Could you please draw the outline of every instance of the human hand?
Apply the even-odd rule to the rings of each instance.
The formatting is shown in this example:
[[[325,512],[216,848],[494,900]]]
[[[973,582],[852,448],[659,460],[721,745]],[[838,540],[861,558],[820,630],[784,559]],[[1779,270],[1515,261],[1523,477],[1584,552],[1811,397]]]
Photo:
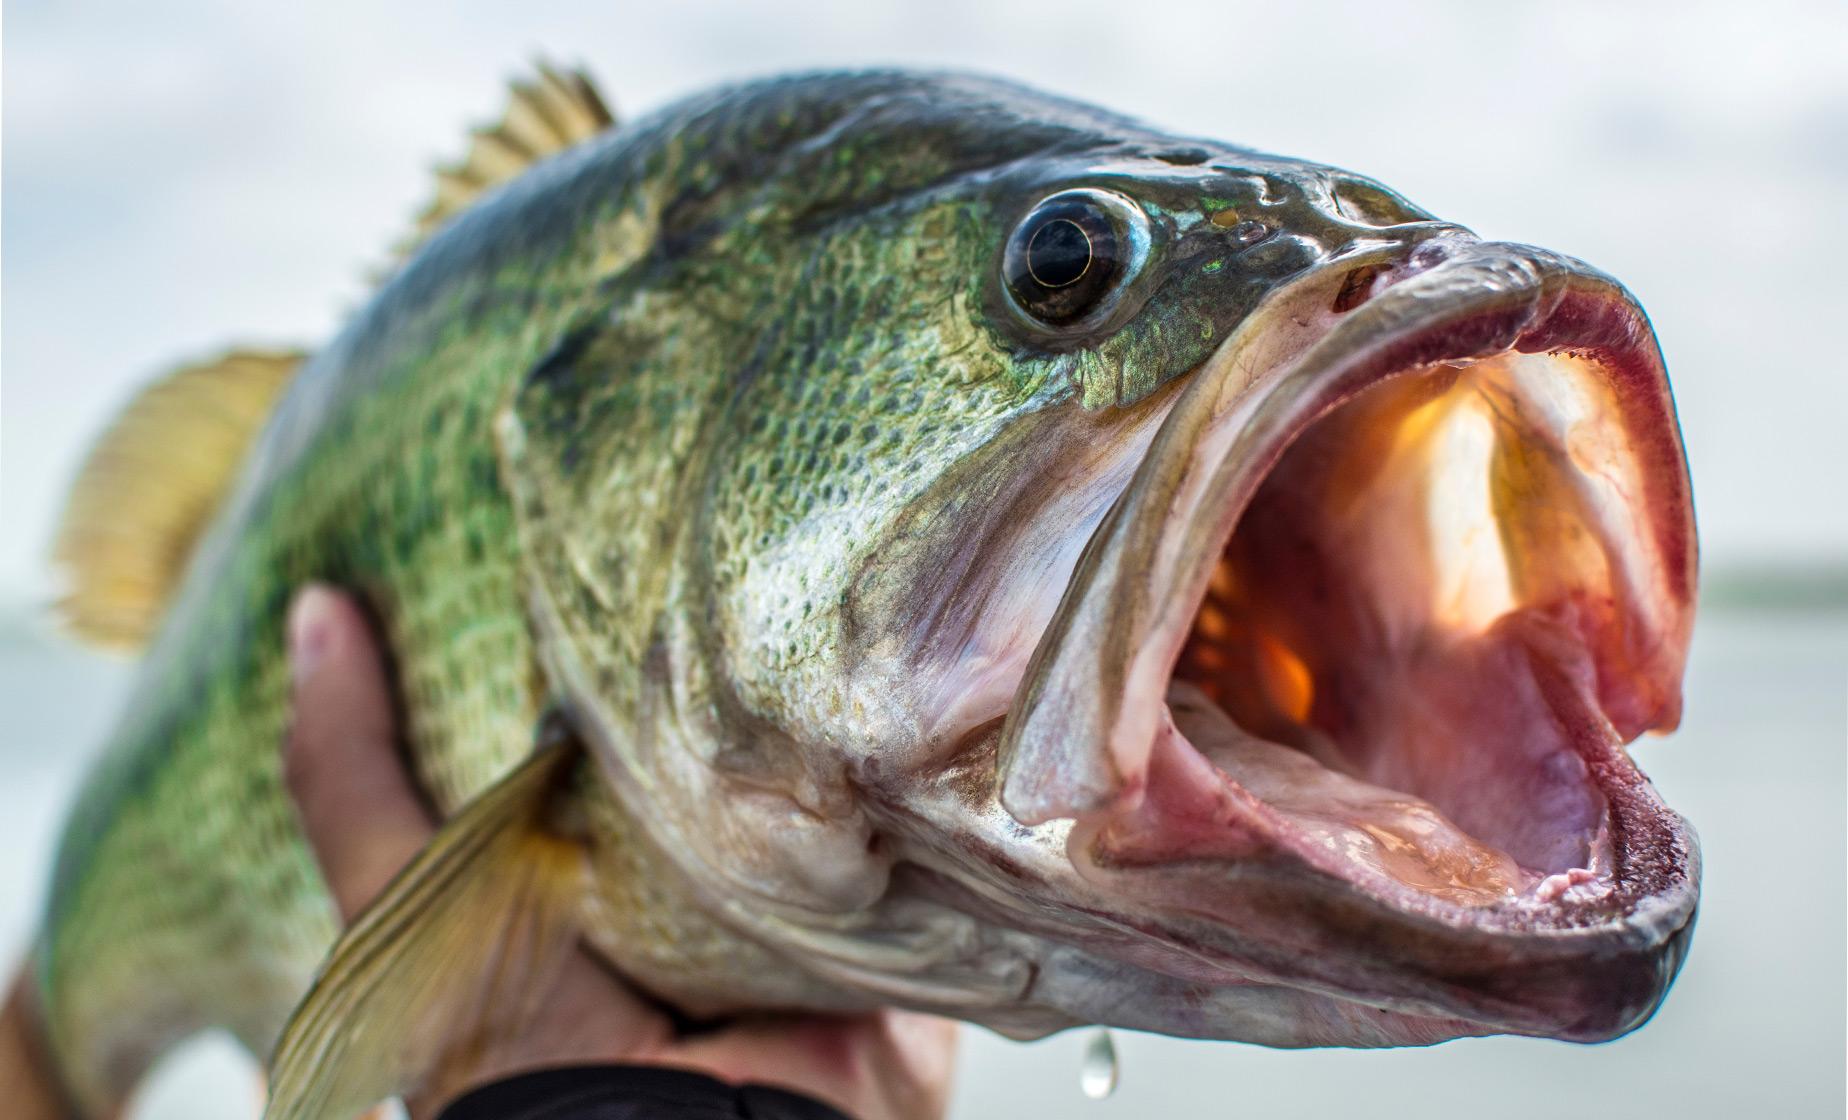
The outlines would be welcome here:
[[[409,1107],[417,1120],[436,1115],[446,1103],[470,1088],[537,1068],[588,1064],[650,1064],[700,1071],[731,1083],[769,1084],[806,1094],[862,1120],[920,1120],[943,1115],[956,1045],[953,1021],[891,1009],[858,1016],[789,1016],[755,1019],[691,1038],[678,1037],[668,1019],[624,983],[602,960],[580,947],[565,967],[545,1003],[548,1014],[517,1040],[491,1050],[448,1082],[430,1086]],[[285,775],[305,832],[343,921],[351,921],[436,831],[401,761],[395,716],[382,659],[362,614],[344,595],[313,585],[298,594],[288,621],[294,716],[284,753]]]

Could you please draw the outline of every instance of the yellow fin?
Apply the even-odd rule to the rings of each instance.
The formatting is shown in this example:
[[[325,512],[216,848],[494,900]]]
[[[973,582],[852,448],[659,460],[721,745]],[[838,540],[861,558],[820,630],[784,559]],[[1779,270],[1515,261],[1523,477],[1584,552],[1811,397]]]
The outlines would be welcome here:
[[[578,69],[559,70],[539,60],[536,80],[512,82],[508,108],[497,124],[472,130],[470,150],[460,161],[437,168],[435,195],[416,219],[415,232],[396,247],[399,256],[408,256],[438,228],[489,190],[519,175],[533,164],[615,126],[615,118],[589,79]]]
[[[563,809],[572,767],[583,755],[572,741],[543,748],[449,821],[337,942],[318,979],[287,1024],[270,1063],[270,1094],[263,1120],[343,1120],[386,1098],[443,1082],[496,1042],[520,1034],[535,1018],[549,981],[578,943],[577,908],[589,890],[588,851]]]
[[[144,642],[156,627],[199,536],[218,507],[247,450],[303,356],[296,352],[235,350],[207,363],[183,367],[145,388],[116,419],[90,453],[70,491],[52,552],[67,584],[59,607],[72,633],[103,646],[131,648]]]

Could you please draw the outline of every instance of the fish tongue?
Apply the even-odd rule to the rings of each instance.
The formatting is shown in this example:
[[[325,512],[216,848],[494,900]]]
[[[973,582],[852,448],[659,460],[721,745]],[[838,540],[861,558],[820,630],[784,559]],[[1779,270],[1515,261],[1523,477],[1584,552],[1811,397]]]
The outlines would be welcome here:
[[[1276,845],[1316,857],[1337,854],[1350,872],[1384,876],[1422,890],[1466,902],[1489,903],[1518,891],[1529,879],[1506,853],[1459,828],[1436,807],[1413,795],[1376,785],[1319,761],[1304,751],[1251,735],[1194,687],[1182,683],[1171,691],[1175,732],[1221,777],[1219,841],[1175,827],[1176,817],[1144,822],[1143,856],[1155,854],[1149,844],[1159,835],[1166,858],[1237,857],[1255,851],[1251,836],[1272,821]],[[1154,776],[1147,804],[1169,814],[1183,802],[1178,781],[1157,791]],[[1161,777],[1177,775],[1173,756],[1163,751]],[[1326,757],[1339,749],[1323,739],[1318,752]],[[1194,784],[1200,781],[1198,772],[1187,775]]]

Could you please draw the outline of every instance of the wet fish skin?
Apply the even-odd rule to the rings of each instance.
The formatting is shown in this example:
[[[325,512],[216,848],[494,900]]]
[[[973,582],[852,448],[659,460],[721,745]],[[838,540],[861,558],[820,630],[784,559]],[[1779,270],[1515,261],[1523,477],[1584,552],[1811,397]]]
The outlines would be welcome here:
[[[1205,359],[1268,292],[1342,254],[1454,232],[1372,181],[1323,167],[1165,135],[1111,115],[984,78],[893,73],[815,75],[740,86],[679,104],[542,165],[448,227],[309,363],[279,408],[149,652],[130,705],[67,828],[37,962],[50,1025],[67,1077],[87,1101],[111,1101],[173,1040],[218,1024],[264,1054],[336,932],[332,913],[281,786],[277,750],[288,714],[281,622],[290,593],[309,579],[355,588],[395,654],[413,767],[438,808],[450,813],[527,755],[541,713],[563,706],[596,753],[577,779],[594,825],[599,885],[584,918],[593,943],[638,982],[700,1014],[751,1006],[857,1007],[896,992],[843,986],[805,967],[804,949],[869,974],[900,971],[874,953],[851,955],[915,888],[876,846],[863,790],[944,757],[948,674],[985,640],[975,624],[1009,577],[996,555],[1059,502],[1072,460],[1129,454],[1147,441],[1165,387]],[[1160,249],[1110,319],[1089,335],[1047,338],[1008,310],[993,279],[1002,238],[1038,200],[1070,185],[1132,192],[1161,231]],[[1020,1000],[1024,960],[1048,951],[1034,935],[991,929],[966,961],[940,954],[909,1002],[957,1010],[955,999]],[[1070,537],[1081,545],[1103,504],[1077,493]],[[934,912],[917,930],[968,936],[969,924]],[[795,930],[781,943],[757,935],[766,914]],[[1043,1006],[1015,1028],[1068,1021]],[[1052,608],[1023,606],[1022,627]],[[1149,981],[1152,1000],[1179,983]]]

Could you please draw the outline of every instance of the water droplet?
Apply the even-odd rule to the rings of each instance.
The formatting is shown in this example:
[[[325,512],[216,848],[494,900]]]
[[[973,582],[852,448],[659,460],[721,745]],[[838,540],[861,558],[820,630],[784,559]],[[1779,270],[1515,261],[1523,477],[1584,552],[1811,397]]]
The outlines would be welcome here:
[[[1086,1043],[1080,1071],[1080,1088],[1087,1097],[1094,1100],[1101,1100],[1110,1096],[1116,1087],[1118,1079],[1118,1059],[1112,1036],[1108,1029],[1099,1027]]]

